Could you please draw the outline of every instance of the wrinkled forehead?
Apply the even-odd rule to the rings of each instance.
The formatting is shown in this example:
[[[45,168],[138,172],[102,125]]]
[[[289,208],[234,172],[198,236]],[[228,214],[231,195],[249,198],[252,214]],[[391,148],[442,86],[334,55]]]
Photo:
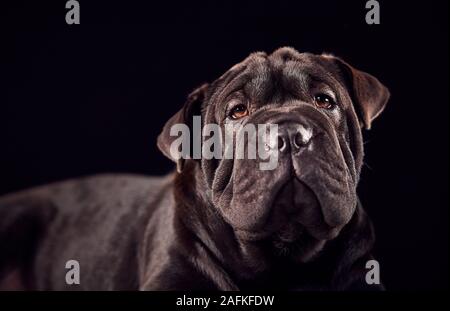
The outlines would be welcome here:
[[[315,55],[308,53],[299,53],[292,49],[288,48],[282,48],[269,55],[261,52],[252,54],[243,61],[234,66],[220,78],[223,88],[221,93],[228,93],[240,90],[247,96],[264,100],[285,95],[295,96],[302,92],[306,93],[314,85],[323,84],[333,88],[340,86],[339,80],[332,65],[320,56]]]

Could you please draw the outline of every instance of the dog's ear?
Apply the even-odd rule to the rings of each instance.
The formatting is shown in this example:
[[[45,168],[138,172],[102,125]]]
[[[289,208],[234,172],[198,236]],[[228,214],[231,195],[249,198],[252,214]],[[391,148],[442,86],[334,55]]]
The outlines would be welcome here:
[[[369,74],[356,69],[341,59],[333,56],[323,55],[325,57],[334,60],[340,69],[346,81],[345,82],[349,91],[355,106],[355,109],[363,125],[367,130],[371,128],[372,121],[379,116],[384,109],[390,96],[389,90],[375,77]]]
[[[206,92],[208,88],[208,84],[203,84],[192,92],[188,97],[183,107],[167,121],[157,139],[157,145],[161,152],[170,159],[177,163],[177,171],[181,172],[183,168],[185,160],[183,157],[174,158],[170,151],[171,145],[177,137],[175,136],[171,136],[171,130],[172,126],[179,124],[183,124],[187,125],[192,135],[192,130],[193,116],[197,115],[201,115],[201,105],[205,97]]]

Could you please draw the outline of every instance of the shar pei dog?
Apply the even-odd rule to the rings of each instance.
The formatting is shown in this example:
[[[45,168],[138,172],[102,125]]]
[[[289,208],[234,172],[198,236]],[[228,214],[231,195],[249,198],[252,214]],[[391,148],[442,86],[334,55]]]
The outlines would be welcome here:
[[[291,48],[281,48],[270,54],[255,52],[212,82],[202,85],[191,93],[182,107],[165,125],[157,140],[159,149],[176,163],[176,170],[164,177],[105,174],[59,182],[0,197],[0,287],[4,289],[59,290],[237,290],[262,289],[295,290],[366,290],[383,289],[383,284],[367,284],[366,279],[366,263],[373,258],[374,231],[370,219],[361,206],[356,191],[363,162],[362,130],[370,128],[373,121],[384,109],[389,97],[389,90],[371,75],[356,69],[336,56],[300,53]],[[201,117],[201,125],[214,124],[225,131],[226,125],[277,124],[277,133],[261,142],[267,152],[277,154],[276,166],[272,169],[260,170],[261,158],[194,158],[187,153],[182,158],[170,150],[176,138],[170,129],[179,123],[191,128],[195,116]],[[67,281],[67,262],[78,262],[79,281],[74,284]]]

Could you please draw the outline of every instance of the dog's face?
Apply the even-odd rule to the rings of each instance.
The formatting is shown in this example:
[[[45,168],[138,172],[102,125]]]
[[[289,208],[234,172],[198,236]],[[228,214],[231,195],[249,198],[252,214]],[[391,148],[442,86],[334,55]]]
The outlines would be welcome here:
[[[260,159],[201,159],[198,163],[209,189],[208,198],[241,239],[254,240],[269,240],[275,249],[283,251],[296,244],[296,257],[301,261],[307,261],[329,240],[334,238],[352,217],[357,203],[356,188],[362,164],[363,150],[361,127],[369,128],[372,121],[384,108],[390,93],[376,78],[355,69],[339,59],[331,56],[300,53],[290,48],[282,48],[270,55],[255,53],[232,68],[213,83],[201,87],[192,93],[182,110],[169,120],[158,140],[159,147],[168,157],[170,145],[176,137],[170,136],[170,127],[177,123],[191,124],[193,115],[201,115],[203,124],[216,123],[226,132],[225,124],[277,124],[279,130],[274,144],[273,138],[267,135],[262,142],[268,153],[277,152],[277,166],[271,170],[260,170]],[[180,172],[185,160],[177,160]],[[244,135],[244,140],[236,144],[245,143],[248,138]]]

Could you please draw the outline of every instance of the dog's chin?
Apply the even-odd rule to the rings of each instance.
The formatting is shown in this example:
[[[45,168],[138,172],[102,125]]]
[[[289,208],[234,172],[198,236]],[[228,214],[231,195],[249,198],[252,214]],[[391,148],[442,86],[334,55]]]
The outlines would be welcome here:
[[[313,236],[301,224],[295,223],[287,225],[277,232],[271,237],[271,244],[276,257],[287,258],[295,262],[302,263],[306,263],[312,261],[317,258],[324,247],[327,240],[318,239]]]
[[[284,222],[279,224],[278,229],[273,232],[270,239],[274,252],[276,256],[304,263],[314,260],[320,253],[324,247],[327,241],[336,238],[340,231],[340,228],[333,228],[327,225],[324,221],[319,200],[313,191],[307,185],[297,178],[294,178],[286,183],[280,190],[275,197],[273,208],[284,210],[288,216],[284,218]]]

